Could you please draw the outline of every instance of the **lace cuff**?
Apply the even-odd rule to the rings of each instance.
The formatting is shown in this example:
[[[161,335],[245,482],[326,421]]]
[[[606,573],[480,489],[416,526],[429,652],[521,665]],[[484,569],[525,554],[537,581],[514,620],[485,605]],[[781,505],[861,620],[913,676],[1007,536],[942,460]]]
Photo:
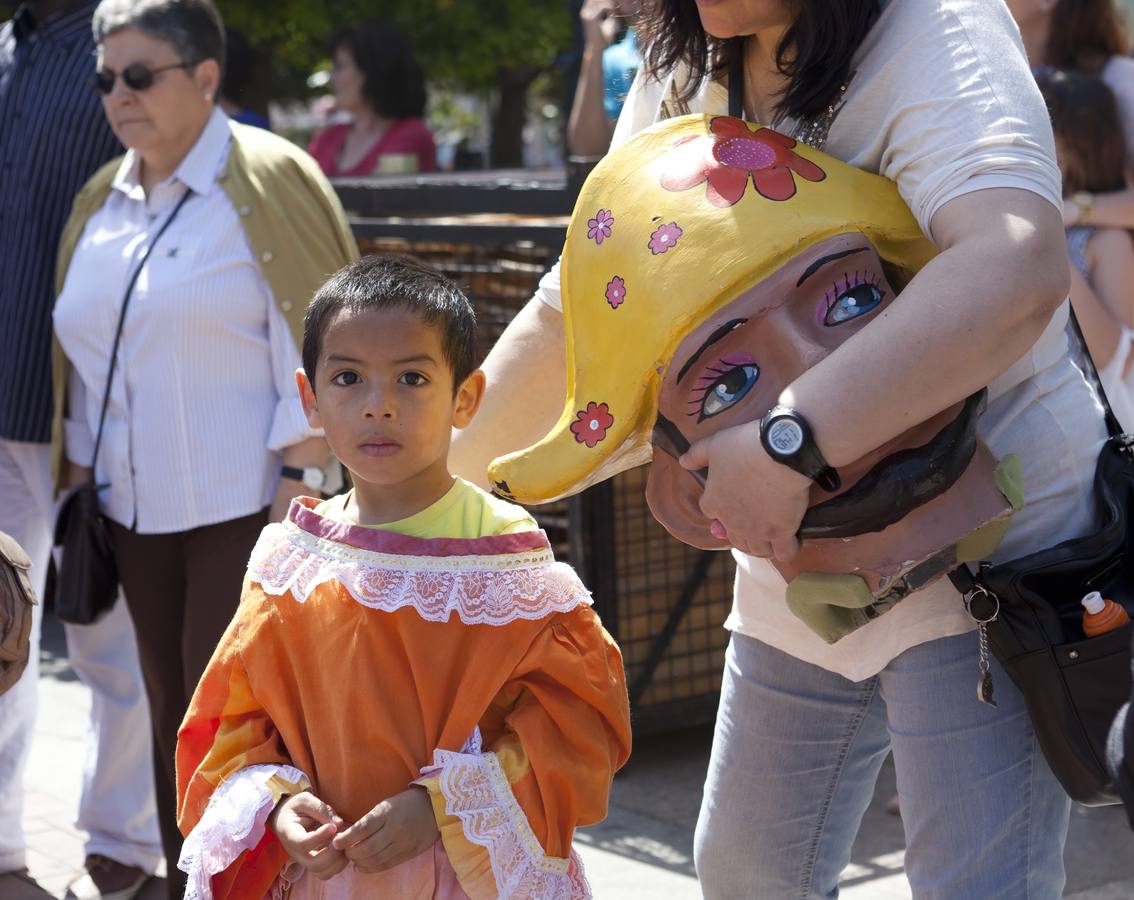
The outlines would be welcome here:
[[[230,867],[242,853],[258,846],[265,832],[266,820],[282,796],[311,788],[306,775],[294,767],[279,765],[254,765],[236,771],[223,781],[213,794],[204,813],[185,840],[177,867],[189,876],[184,900],[212,900],[211,878]]]
[[[446,812],[460,821],[464,837],[487,851],[499,898],[505,900],[538,897],[542,900],[589,900],[591,893],[578,855],[573,851],[567,859],[549,856],[545,853],[512,791],[507,777],[495,753],[480,753],[479,732],[459,752],[435,750],[432,766],[422,771],[424,777],[437,777],[438,789],[444,798]]]

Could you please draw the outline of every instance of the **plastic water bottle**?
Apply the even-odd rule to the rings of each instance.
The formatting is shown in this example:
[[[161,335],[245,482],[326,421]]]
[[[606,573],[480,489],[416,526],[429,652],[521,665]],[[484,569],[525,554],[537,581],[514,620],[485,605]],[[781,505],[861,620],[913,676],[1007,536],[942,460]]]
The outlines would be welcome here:
[[[1129,616],[1121,605],[1110,599],[1103,598],[1099,592],[1093,591],[1085,596],[1081,602],[1085,610],[1083,617],[1083,628],[1087,637],[1095,637],[1120,627],[1130,621]]]

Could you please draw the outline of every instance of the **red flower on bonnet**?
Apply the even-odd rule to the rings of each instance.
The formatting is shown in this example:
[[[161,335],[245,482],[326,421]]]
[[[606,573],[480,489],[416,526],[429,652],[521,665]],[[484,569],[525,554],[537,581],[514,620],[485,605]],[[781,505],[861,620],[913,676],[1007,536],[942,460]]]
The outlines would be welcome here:
[[[576,441],[584,444],[591,449],[604,439],[608,430],[614,423],[614,418],[609,412],[608,404],[591,401],[584,410],[576,411],[576,421],[570,424],[570,429],[574,434]]]
[[[662,188],[675,192],[688,190],[707,181],[706,197],[711,204],[718,207],[732,206],[742,198],[750,176],[757,192],[766,199],[783,202],[795,196],[796,188],[793,173],[811,182],[823,181],[826,176],[821,167],[795,153],[796,140],[760,126],[754,131],[742,120],[730,117],[716,117],[710,121],[711,136],[689,137],[679,142],[670,153],[661,182]]]

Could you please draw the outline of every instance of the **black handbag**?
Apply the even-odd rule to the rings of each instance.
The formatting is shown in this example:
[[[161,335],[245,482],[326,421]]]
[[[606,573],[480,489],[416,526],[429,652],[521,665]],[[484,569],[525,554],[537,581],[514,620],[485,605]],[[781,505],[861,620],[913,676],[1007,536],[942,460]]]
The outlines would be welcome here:
[[[1107,731],[1131,690],[1131,623],[1090,639],[1084,635],[1082,597],[1095,590],[1134,613],[1134,582],[1130,510],[1134,507],[1134,436],[1124,434],[1108,402],[1072,311],[1068,336],[1079,366],[1102,400],[1109,435],[1099,455],[1093,486],[1096,514],[1095,529],[1088,534],[1011,561],[995,564],[982,561],[974,573],[964,565],[950,574],[978,628],[982,655],[978,698],[994,703],[987,656],[989,646],[1023,695],[1040,746],[1052,770],[1072,799],[1089,806],[1121,803],[1106,764]]]
[[[143,254],[128,283],[120,310],[101,408],[99,424],[91,464],[92,482],[72,488],[62,498],[55,525],[54,544],[63,551],[55,585],[54,605],[55,615],[63,622],[78,625],[92,625],[112,609],[118,593],[118,574],[109,526],[99,507],[99,492],[109,487],[108,483],[97,484],[94,478],[127,307],[140,273],[157,243],[188,198],[190,191],[186,190]]]

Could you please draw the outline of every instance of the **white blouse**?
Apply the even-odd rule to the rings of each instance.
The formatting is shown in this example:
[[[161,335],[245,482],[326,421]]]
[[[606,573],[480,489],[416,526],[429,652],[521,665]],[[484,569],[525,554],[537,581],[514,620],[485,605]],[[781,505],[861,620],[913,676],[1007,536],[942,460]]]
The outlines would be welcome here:
[[[109,518],[140,533],[170,533],[243,517],[270,504],[278,481],[283,448],[320,433],[309,428],[300,407],[294,374],[301,362],[297,346],[256,261],[235,209],[219,183],[231,145],[230,119],[218,108],[174,174],[145,194],[139,180],[139,158],[132,150],[125,155],[107,200],[85,225],[54,310],[55,331],[73,367],[65,429],[66,457],[75,464],[90,466],[118,315],[128,282],[145,250],[187,189],[193,192],[160,239],[137,279],[126,316],[95,475],[111,486],[102,493],[103,511]]]

